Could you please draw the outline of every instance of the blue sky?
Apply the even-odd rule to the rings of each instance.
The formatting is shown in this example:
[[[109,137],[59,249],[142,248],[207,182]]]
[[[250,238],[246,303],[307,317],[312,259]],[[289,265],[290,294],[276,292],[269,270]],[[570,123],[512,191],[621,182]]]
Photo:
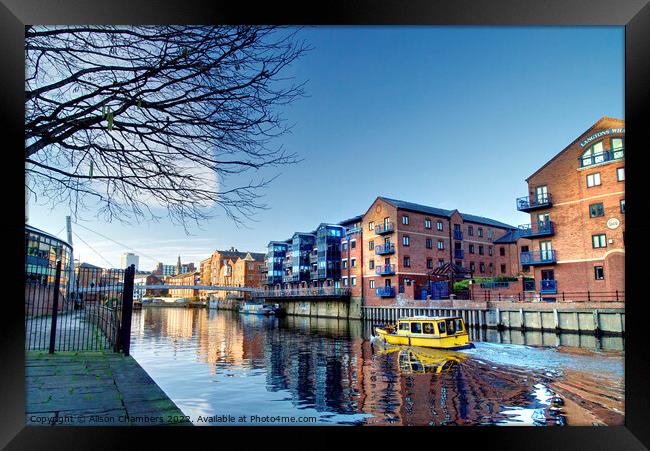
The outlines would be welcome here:
[[[281,173],[267,191],[263,200],[269,207],[240,229],[222,215],[186,234],[182,227],[165,222],[132,226],[96,221],[90,212],[84,216],[84,226],[127,246],[130,250],[77,226],[73,231],[105,258],[100,257],[78,238],[73,237],[76,258],[102,266],[119,265],[119,254],[133,249],[140,254],[140,269],[152,269],[157,261],[173,264],[180,253],[184,263],[205,258],[215,249],[230,248],[263,252],[268,241],[289,238],[294,231],[308,231],[321,222],[336,222],[364,212],[378,195],[490,217],[514,225],[524,224],[529,216],[515,211],[515,198],[526,194],[525,179],[602,116],[624,118],[624,27],[309,27],[300,34],[314,49],[292,66],[291,71],[299,80],[307,79],[306,96],[285,109],[285,118],[294,125],[292,132],[276,141],[288,151],[297,152],[304,161],[271,173]],[[30,224],[55,234],[65,226],[66,211],[30,205]]]

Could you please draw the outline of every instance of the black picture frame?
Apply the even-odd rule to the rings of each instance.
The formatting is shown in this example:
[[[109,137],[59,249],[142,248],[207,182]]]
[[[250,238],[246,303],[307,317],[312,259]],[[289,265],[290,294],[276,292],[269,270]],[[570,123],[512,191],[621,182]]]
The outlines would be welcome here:
[[[461,1],[421,0],[406,2],[379,0],[350,1],[338,0],[309,5],[305,2],[293,5],[268,2],[253,6],[247,3],[228,2],[114,0],[101,2],[78,0],[0,0],[0,43],[3,67],[0,73],[0,91],[3,156],[10,156],[11,168],[4,171],[4,199],[10,234],[5,243],[5,290],[0,352],[1,371],[0,446],[10,449],[104,449],[129,448],[135,438],[145,437],[148,448],[154,448],[153,440],[185,447],[199,446],[199,440],[208,438],[207,447],[236,446],[223,438],[226,434],[243,442],[255,437],[243,428],[130,428],[120,428],[24,427],[24,314],[21,299],[21,285],[11,286],[11,281],[22,277],[24,256],[21,187],[12,185],[21,181],[22,167],[17,149],[23,146],[24,100],[24,24],[132,23],[137,24],[172,23],[278,24],[401,25],[625,25],[625,100],[626,146],[628,197],[631,201],[626,214],[626,291],[629,302],[626,306],[625,427],[513,428],[435,428],[415,428],[251,428],[262,443],[293,444],[303,447],[321,443],[337,446],[350,443],[351,435],[360,435],[359,446],[402,446],[404,438],[411,437],[423,444],[434,437],[436,446],[448,441],[466,448],[469,437],[483,448],[516,449],[646,449],[650,448],[649,387],[650,361],[646,347],[647,312],[642,294],[644,275],[642,236],[650,229],[640,207],[648,204],[642,189],[648,151],[642,152],[647,126],[642,122],[650,100],[650,6],[647,0],[569,0],[527,1],[519,0]],[[584,55],[584,64],[607,64],[594,55]],[[342,433],[348,435],[344,441],[334,438]],[[324,440],[311,435],[315,429]]]

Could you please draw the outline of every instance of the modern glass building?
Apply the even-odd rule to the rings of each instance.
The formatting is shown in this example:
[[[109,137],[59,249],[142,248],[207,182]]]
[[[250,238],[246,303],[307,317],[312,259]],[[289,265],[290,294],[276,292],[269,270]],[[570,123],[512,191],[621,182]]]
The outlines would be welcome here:
[[[61,259],[62,267],[62,275],[60,285],[62,289],[66,288],[68,283],[71,266],[70,258],[72,251],[72,246],[63,240],[43,231],[31,226],[25,225],[25,280],[26,284],[36,284],[46,286],[54,283],[56,271],[56,261]]]
[[[317,260],[317,280],[321,281],[329,279],[336,280],[341,280],[341,241],[345,234],[345,228],[339,225],[320,224],[316,232],[316,243],[318,259]]]
[[[267,248],[268,250],[266,255],[267,277],[267,284],[270,285],[278,284],[282,283],[282,279],[284,274],[283,265],[289,248],[289,244],[285,242],[275,241],[270,241]]]
[[[292,238],[291,252],[292,262],[292,282],[310,282],[310,255],[312,252],[316,242],[316,235],[312,233],[306,233],[296,232]]]

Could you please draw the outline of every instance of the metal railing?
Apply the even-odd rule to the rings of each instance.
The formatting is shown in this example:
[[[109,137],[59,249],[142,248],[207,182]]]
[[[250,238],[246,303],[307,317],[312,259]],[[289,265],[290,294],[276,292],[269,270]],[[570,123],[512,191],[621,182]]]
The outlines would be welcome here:
[[[383,275],[394,274],[395,272],[395,265],[393,264],[390,264],[386,265],[377,265],[375,268],[375,273],[378,275]]]
[[[454,229],[453,234],[453,238],[456,240],[463,240],[463,232],[460,230]]]
[[[135,267],[131,266],[123,270],[103,270],[99,268],[78,268],[72,277],[65,277],[60,261],[35,268],[31,266],[26,269],[25,298],[26,350],[47,350],[51,353],[58,351],[95,351],[110,350],[123,352],[128,356],[130,345],[131,317],[133,298]],[[41,279],[32,276],[34,272],[41,271],[46,274],[52,274],[53,269],[55,276]]]
[[[589,156],[582,156],[578,158],[581,168],[609,161],[618,160],[624,158],[624,148],[619,148],[592,154]]]
[[[378,255],[385,255],[392,254],[395,252],[395,248],[394,244],[389,244],[385,245],[379,245],[375,246],[375,254]]]
[[[530,224],[524,224],[518,226],[520,236],[548,236],[554,234],[554,223],[551,221],[546,221]]]
[[[523,265],[548,264],[556,262],[556,250],[546,250],[542,251],[538,251],[520,252],[520,263]]]
[[[374,229],[375,233],[379,235],[389,233],[393,233],[394,229],[393,223],[388,223],[386,224],[377,224]]]
[[[261,296],[266,298],[291,297],[345,297],[350,296],[350,288],[332,287],[320,287],[318,288],[296,288],[269,290],[261,294]]]
[[[395,291],[394,287],[378,287],[380,288],[376,288],[376,295],[380,297],[394,297],[395,295]]]
[[[540,283],[540,293],[545,294],[553,294],[557,293],[557,281],[555,280],[541,280]]]
[[[546,208],[552,206],[552,197],[550,193],[543,195],[534,195],[521,197],[516,199],[517,210],[522,211],[529,211],[540,208]]]
[[[625,302],[625,292],[621,290],[609,291],[585,291],[575,292],[563,291],[555,293],[549,293],[525,291],[514,293],[494,293],[488,290],[481,291],[477,290],[473,290],[472,296],[473,300],[480,301],[488,301],[492,302],[496,301],[509,302],[564,302],[568,303],[577,302]]]
[[[480,288],[487,289],[507,288],[510,286],[510,282],[504,281],[495,281],[491,282],[479,282]]]
[[[454,258],[459,259],[463,259],[464,257],[464,250],[462,249],[454,249]]]

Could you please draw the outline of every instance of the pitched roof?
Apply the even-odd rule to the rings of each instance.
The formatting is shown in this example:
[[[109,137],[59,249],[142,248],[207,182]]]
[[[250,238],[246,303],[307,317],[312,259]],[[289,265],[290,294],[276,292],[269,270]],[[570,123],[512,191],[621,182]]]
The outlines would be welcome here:
[[[339,222],[338,225],[345,225],[357,223],[363,219],[363,215],[359,215],[355,216]]]
[[[519,229],[514,229],[516,230],[510,230],[507,232],[502,236],[495,240],[494,241],[495,244],[500,243],[500,244],[515,243],[521,236]]]
[[[450,218],[455,210],[449,210],[433,207],[423,205],[379,196],[379,198],[393,205],[398,208],[418,212]],[[514,226],[488,218],[459,212],[464,221],[472,222],[501,228],[514,229]]]

